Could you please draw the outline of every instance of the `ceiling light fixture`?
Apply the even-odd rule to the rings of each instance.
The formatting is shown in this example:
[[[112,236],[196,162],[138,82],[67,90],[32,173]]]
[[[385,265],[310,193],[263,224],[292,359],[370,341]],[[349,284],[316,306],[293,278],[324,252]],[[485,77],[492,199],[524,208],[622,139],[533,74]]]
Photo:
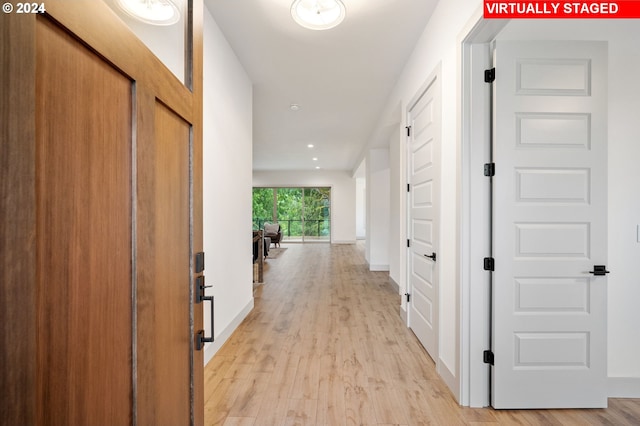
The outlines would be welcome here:
[[[300,109],[300,105],[298,104],[292,103],[294,104],[290,104],[290,110],[295,111],[301,110]]]
[[[314,161],[318,161],[318,158],[317,157],[313,157],[312,160]]]
[[[344,5],[341,0],[295,0],[291,7],[291,15],[296,22],[303,27],[314,30],[324,30],[333,28],[340,24],[344,19],[346,15],[346,10]]]
[[[177,5],[171,0],[115,0],[115,2],[121,10],[130,16],[138,20],[148,24],[162,26],[168,26],[177,23],[180,19],[180,12]]]
[[[315,146],[312,144],[308,144],[307,146],[308,148],[312,148]]]

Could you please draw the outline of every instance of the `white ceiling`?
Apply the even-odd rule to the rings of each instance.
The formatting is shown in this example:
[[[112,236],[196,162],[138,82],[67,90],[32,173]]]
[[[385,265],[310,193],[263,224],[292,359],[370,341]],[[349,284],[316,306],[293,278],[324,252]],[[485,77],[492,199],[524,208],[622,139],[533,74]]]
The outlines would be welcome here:
[[[313,170],[317,165],[326,170],[353,170],[394,85],[436,5],[437,0],[343,0],[347,10],[344,22],[334,29],[319,31],[305,29],[295,23],[290,15],[291,0],[205,0],[206,5],[247,72],[254,85],[253,128],[254,145],[253,152],[254,170]],[[300,111],[292,111],[289,106],[294,103],[300,105]],[[308,144],[315,144],[313,149],[306,148]]]

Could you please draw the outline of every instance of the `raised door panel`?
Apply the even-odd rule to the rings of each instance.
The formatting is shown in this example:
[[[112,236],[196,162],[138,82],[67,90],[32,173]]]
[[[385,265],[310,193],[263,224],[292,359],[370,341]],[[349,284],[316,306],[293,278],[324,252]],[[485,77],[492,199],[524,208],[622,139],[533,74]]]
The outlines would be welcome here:
[[[132,420],[132,342],[131,335],[132,313],[131,297],[132,269],[131,209],[132,91],[131,81],[49,21],[43,18],[36,23],[36,138],[37,286],[37,382],[38,420],[40,424],[78,425],[83,424],[129,424]]]
[[[191,414],[191,329],[190,306],[192,298],[190,288],[190,175],[189,168],[190,148],[190,125],[168,108],[150,96],[143,96],[140,101],[147,106],[153,104],[153,108],[144,108],[149,116],[139,121],[148,137],[140,138],[138,146],[138,199],[137,302],[137,361],[139,374],[138,395],[138,420],[140,424],[159,425],[189,424]]]

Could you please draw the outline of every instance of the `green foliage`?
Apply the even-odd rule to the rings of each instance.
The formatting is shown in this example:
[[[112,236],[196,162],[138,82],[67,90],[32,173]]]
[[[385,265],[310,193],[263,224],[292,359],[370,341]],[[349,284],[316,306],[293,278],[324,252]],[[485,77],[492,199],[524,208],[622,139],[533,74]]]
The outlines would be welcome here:
[[[254,229],[262,228],[264,222],[276,222],[280,223],[283,235],[287,237],[312,236],[328,237],[330,233],[330,188],[253,188],[253,222]],[[274,199],[277,204],[277,215],[275,218],[273,213]]]
[[[273,188],[253,188],[253,229],[256,230],[261,228],[264,220],[272,220],[273,212]],[[263,220],[259,224],[259,219]]]

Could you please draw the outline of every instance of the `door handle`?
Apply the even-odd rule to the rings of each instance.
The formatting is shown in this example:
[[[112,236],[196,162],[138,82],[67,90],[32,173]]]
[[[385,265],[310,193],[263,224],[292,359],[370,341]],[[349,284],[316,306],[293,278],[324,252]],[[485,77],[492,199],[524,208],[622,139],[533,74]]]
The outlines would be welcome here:
[[[201,330],[196,333],[196,340],[195,344],[198,351],[203,349],[205,343],[209,343],[214,342],[214,296],[205,296],[205,289],[212,287],[205,285],[205,276],[201,276],[196,278],[196,303],[201,303],[206,301],[210,302],[210,317],[211,333],[211,337],[206,337],[204,330]]]
[[[611,272],[607,270],[606,269],[606,265],[594,265],[593,270],[588,272],[596,276],[603,276]]]
[[[432,259],[435,263],[436,259],[436,254],[435,252],[430,255],[425,254],[422,256]]]

